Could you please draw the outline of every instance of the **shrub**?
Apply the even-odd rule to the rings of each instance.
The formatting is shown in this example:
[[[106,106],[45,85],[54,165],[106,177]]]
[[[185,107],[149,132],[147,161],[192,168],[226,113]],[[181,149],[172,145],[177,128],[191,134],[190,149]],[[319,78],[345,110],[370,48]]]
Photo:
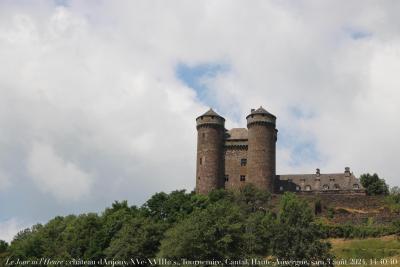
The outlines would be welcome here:
[[[379,178],[379,177],[375,172],[373,175],[369,174],[362,174],[360,177],[360,181],[363,186],[366,190],[367,195],[388,195],[389,193],[389,189],[387,184],[386,184],[384,179]]]

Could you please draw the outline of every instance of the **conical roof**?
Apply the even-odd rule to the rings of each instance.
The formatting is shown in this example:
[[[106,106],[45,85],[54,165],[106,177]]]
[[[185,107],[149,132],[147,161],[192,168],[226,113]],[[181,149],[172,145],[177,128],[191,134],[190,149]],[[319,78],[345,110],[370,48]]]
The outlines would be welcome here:
[[[250,114],[246,117],[250,117],[248,116],[258,114],[263,114],[275,117],[276,116],[266,110],[261,106],[257,109],[252,109]]]
[[[265,110],[261,105],[260,107],[252,112],[250,113],[255,114],[270,114],[269,112]]]
[[[207,112],[200,116],[216,116],[221,117],[220,115],[215,112],[211,107]]]
[[[251,114],[269,114],[273,115],[270,113],[261,106],[259,108],[251,112]]]

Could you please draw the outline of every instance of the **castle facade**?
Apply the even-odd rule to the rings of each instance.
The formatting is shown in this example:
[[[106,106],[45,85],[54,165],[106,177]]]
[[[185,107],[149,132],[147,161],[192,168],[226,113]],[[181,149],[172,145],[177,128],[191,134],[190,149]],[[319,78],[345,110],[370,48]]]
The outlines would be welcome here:
[[[238,189],[246,184],[252,184],[261,189],[273,193],[282,193],[286,191],[296,192],[300,194],[360,194],[365,195],[365,191],[358,179],[350,172],[350,168],[346,167],[343,173],[322,174],[318,168],[314,174],[298,174],[276,175],[276,146],[278,130],[276,128],[276,117],[261,107],[252,110],[247,117],[247,128],[234,128],[229,130],[225,129],[225,119],[211,109],[196,119],[198,136],[197,143],[196,186],[196,193],[206,194],[214,189],[224,188],[229,189]]]

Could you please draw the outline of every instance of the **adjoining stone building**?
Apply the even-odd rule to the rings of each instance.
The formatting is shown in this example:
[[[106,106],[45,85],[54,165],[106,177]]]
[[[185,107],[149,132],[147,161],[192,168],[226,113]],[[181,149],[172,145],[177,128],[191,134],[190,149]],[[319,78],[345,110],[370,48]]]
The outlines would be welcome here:
[[[196,192],[205,194],[217,188],[237,189],[249,183],[254,185],[258,188],[274,193],[282,193],[286,191],[296,192],[300,194],[358,194],[365,195],[365,191],[360,182],[347,166],[343,173],[322,174],[318,168],[314,174],[300,174],[276,175],[276,144],[277,140],[276,117],[261,107],[257,109],[252,109],[250,114],[246,117],[247,121],[247,128],[234,128],[229,130],[225,129],[225,119],[211,109],[196,119],[198,135],[197,144],[196,187]]]

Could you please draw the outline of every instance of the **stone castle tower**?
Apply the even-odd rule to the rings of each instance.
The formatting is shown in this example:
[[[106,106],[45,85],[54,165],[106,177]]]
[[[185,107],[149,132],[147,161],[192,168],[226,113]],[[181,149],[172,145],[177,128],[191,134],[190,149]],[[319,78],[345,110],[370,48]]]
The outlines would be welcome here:
[[[275,127],[276,117],[261,107],[256,110],[253,109],[247,117],[247,129],[237,128],[230,131],[226,130],[224,126],[225,119],[211,109],[196,119],[198,135],[197,144],[197,155],[196,190],[198,193],[205,194],[214,189],[221,188],[238,188],[247,183],[253,184],[257,187],[268,191],[273,192],[274,188],[274,181],[276,173],[276,151],[277,131]]]
[[[365,190],[358,179],[350,172],[350,168],[346,167],[344,173],[334,173],[322,174],[318,168],[315,174],[298,174],[276,175],[276,144],[277,140],[276,117],[261,107],[253,110],[247,116],[247,128],[234,128],[229,130],[225,129],[225,119],[211,109],[196,119],[197,130],[198,134],[197,139],[196,189],[196,193],[206,194],[212,190],[221,188],[232,189],[238,189],[247,184],[253,184],[257,188],[273,193],[281,193],[288,191],[305,194],[365,194]]]
[[[196,183],[197,192],[200,193],[205,194],[214,189],[220,188],[224,188],[223,172],[224,174],[223,165],[223,157],[225,126],[224,128],[225,119],[211,109],[204,114],[196,119],[198,135],[197,142],[197,169],[196,174],[197,178]]]

